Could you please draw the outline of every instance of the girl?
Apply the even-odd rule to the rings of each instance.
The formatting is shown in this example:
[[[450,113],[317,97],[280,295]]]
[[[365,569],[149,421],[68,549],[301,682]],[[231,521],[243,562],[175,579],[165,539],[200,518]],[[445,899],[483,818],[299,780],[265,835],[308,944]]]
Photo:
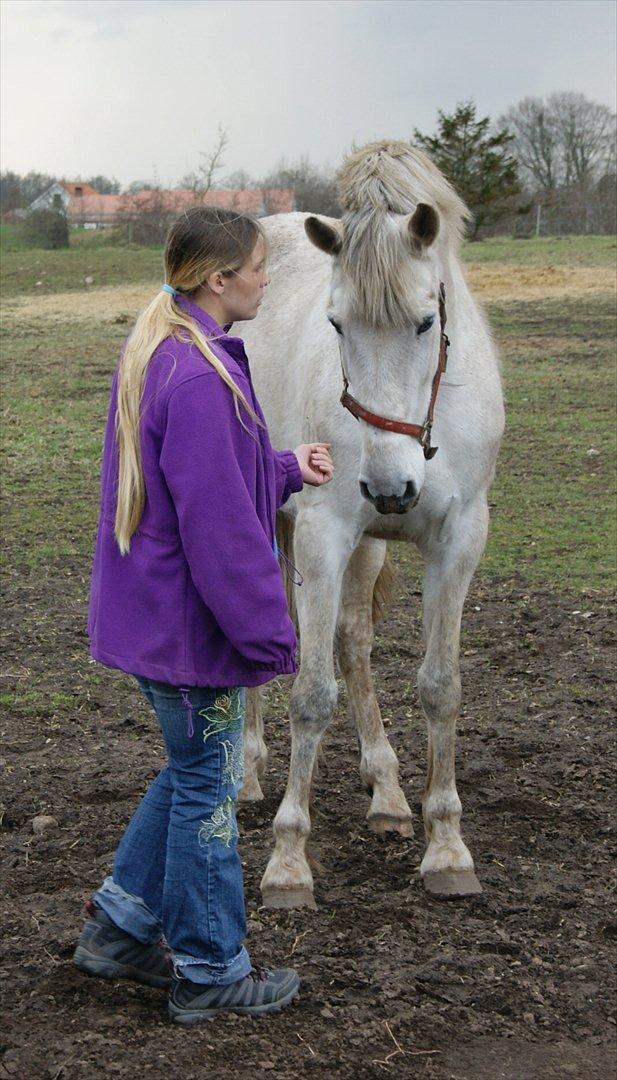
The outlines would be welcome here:
[[[114,375],[102,460],[100,515],[92,573],[88,623],[93,658],[134,676],[160,722],[168,758],[134,814],[114,856],[113,870],[86,906],[89,915],[73,957],[79,969],[105,978],[129,978],[169,989],[169,1014],[176,1023],[192,1024],[226,1010],[248,1014],[278,1011],[297,995],[300,980],[292,969],[269,970],[252,963],[243,944],[246,928],[235,802],[242,783],[245,688],[297,671],[297,640],[288,611],[275,540],[275,511],[306,483],[321,486],[334,475],[328,443],[302,444],[293,451],[274,451],[254,388],[242,339],[228,335],[232,322],[256,317],[267,283],[265,238],[257,221],[229,211],[197,207],[182,215],[170,230],[165,252],[166,285],[138,319]],[[158,944],[163,933],[170,953]]]

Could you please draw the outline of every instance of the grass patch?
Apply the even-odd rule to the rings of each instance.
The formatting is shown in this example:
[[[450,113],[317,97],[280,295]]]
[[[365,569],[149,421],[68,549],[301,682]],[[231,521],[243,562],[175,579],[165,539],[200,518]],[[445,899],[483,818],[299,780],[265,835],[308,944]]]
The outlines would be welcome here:
[[[609,297],[492,304],[487,310],[502,354],[507,413],[507,428],[491,498],[492,520],[489,543],[479,573],[503,577],[515,576],[561,589],[603,590],[614,583],[615,544],[614,515],[615,438],[614,425],[614,305]],[[74,322],[40,326],[17,323],[6,326],[4,346],[6,372],[3,399],[4,564],[10,573],[22,567],[43,572],[53,565],[77,565],[86,582],[92,553],[98,512],[99,464],[111,377],[126,327],[111,324]],[[397,556],[406,562],[414,556],[396,544]],[[600,453],[588,457],[589,448]]]
[[[0,287],[5,298],[23,295],[54,293],[85,289],[85,277],[93,277],[93,288],[108,286],[161,282],[163,278],[163,248],[131,247],[110,243],[103,233],[71,232],[71,248],[57,251],[26,248],[16,240],[18,226],[2,225],[2,259],[0,271]],[[522,240],[500,237],[463,245],[462,253],[464,261],[472,263],[496,263],[528,266],[573,265],[585,267],[610,267],[616,265],[617,247],[614,236],[565,236]]]
[[[163,281],[163,265],[162,248],[94,247],[83,245],[60,250],[48,250],[38,249],[3,252],[0,273],[0,287],[4,298],[37,294],[57,293],[87,288],[85,277],[93,278],[92,288]]]
[[[0,704],[10,709],[19,709],[23,711],[30,711],[45,712],[51,709],[75,705],[75,695],[59,692],[46,693],[35,691],[26,691],[21,693],[0,692]]]
[[[617,260],[617,243],[614,235],[598,236],[569,235],[563,236],[516,239],[509,237],[496,237],[477,242],[464,242],[462,249],[463,261],[471,263],[507,263],[524,266],[566,265],[584,267],[614,267]]]
[[[602,590],[615,587],[615,389],[613,364],[615,325],[614,303],[608,298],[596,297],[582,301],[573,299],[491,305],[488,310],[501,349],[507,414],[507,427],[491,497],[492,525],[481,572],[501,575],[521,574],[530,581],[565,587]]]

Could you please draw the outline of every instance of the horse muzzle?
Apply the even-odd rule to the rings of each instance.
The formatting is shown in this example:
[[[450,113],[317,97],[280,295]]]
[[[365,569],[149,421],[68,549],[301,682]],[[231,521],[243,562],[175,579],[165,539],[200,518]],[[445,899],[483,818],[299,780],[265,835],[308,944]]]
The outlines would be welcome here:
[[[407,482],[403,496],[378,494],[374,495],[370,490],[366,482],[360,480],[360,489],[363,497],[372,504],[380,514],[404,514],[417,504],[420,494],[412,480]]]

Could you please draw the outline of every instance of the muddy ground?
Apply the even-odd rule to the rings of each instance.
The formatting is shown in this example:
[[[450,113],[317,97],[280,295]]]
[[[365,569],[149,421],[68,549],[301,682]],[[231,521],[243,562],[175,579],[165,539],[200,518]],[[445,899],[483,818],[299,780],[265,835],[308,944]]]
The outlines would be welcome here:
[[[611,726],[615,692],[615,652],[607,599],[527,591],[519,581],[475,583],[466,606],[462,651],[464,706],[458,748],[458,784],[464,807],[464,832],[485,890],[481,897],[450,904],[427,899],[416,871],[423,851],[419,823],[414,840],[370,835],[363,820],[369,803],[359,780],[354,735],[348,726],[343,684],[336,721],[326,736],[326,760],[315,788],[313,855],[324,866],[315,886],[319,910],[280,913],[262,910],[258,888],[269,850],[271,821],[283,791],[289,741],[285,718],[288,683],[270,684],[267,729],[271,756],[265,802],[242,807],[240,814],[251,951],[257,961],[298,966],[303,990],[295,1006],[268,1020],[229,1018],[191,1030],[168,1024],[164,992],[88,978],[72,967],[71,956],[83,917],[81,906],[109,869],[113,850],[139,797],[164,761],[156,723],[129,677],[88,663],[85,630],[86,567],[64,560],[42,577],[15,573],[10,595],[5,691],[22,694],[5,719],[3,959],[4,1055],[1,1076],[23,1080],[151,1076],[200,1080],[239,1077],[428,1077],[437,1080],[608,1078],[614,1074],[614,948],[617,922],[609,891],[611,844]],[[400,757],[402,784],[418,820],[427,752],[414,681],[421,653],[418,585],[405,572],[396,604],[377,630],[373,667],[388,734]],[[35,837],[31,820],[40,813],[54,815],[59,827]],[[28,705],[33,686],[48,697]]]

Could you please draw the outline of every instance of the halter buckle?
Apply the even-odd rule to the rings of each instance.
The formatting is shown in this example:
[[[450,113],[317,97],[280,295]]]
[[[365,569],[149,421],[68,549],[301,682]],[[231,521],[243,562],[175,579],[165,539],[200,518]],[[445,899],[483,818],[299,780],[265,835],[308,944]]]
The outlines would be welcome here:
[[[431,438],[432,422],[427,422],[424,426],[423,433],[420,441],[424,454],[426,460],[429,460],[433,458],[437,452],[438,447],[431,447]]]

